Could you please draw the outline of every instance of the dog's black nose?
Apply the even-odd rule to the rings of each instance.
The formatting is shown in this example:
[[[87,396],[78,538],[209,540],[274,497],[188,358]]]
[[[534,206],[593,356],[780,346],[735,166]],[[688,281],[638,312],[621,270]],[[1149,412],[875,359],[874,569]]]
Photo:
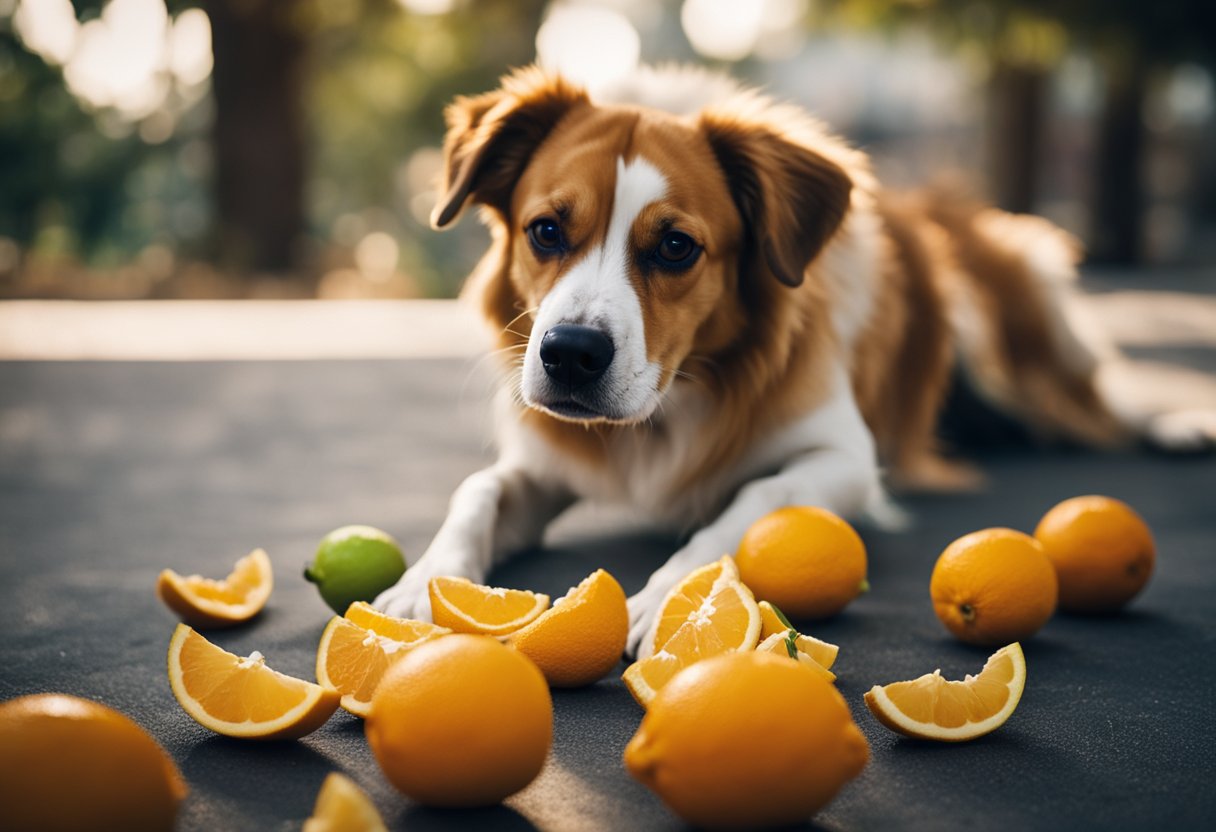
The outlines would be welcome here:
[[[591,327],[571,324],[560,324],[548,330],[542,338],[540,349],[540,357],[547,375],[556,382],[573,390],[584,386],[598,379],[610,365],[614,355],[614,347],[611,340],[602,332]]]

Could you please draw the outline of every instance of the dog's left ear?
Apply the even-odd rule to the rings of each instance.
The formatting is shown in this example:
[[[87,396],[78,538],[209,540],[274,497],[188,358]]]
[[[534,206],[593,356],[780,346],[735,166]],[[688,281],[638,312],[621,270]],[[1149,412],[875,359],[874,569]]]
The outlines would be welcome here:
[[[443,195],[430,216],[435,229],[444,228],[456,219],[469,199],[491,206],[506,215],[512,189],[535,150],[561,118],[573,108],[588,101],[586,91],[535,67],[527,67],[505,77],[499,90],[470,98],[457,98],[445,111],[448,128],[444,150]]]
[[[792,287],[802,284],[805,270],[840,225],[847,210],[853,182],[838,164],[808,148],[786,139],[770,127],[724,113],[704,113],[699,122],[725,174],[736,206],[744,220],[746,241],[753,256],[759,257],[780,282]]]

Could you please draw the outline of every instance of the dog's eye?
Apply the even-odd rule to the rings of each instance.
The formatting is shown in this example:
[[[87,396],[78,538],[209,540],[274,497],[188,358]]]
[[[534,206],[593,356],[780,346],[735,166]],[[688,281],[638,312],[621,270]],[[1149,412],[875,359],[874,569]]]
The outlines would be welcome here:
[[[681,270],[689,268],[696,260],[701,250],[689,235],[679,232],[669,232],[663,238],[654,253],[654,259],[657,264],[666,269]]]
[[[536,251],[542,254],[551,254],[560,252],[563,247],[563,239],[560,227],[555,220],[548,218],[543,218],[535,221],[528,227],[527,232],[529,240]]]

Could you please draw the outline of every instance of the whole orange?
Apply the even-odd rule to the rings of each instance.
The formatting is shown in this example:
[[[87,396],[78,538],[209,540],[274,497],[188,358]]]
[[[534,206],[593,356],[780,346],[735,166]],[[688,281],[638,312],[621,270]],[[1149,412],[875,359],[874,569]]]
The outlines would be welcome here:
[[[425,805],[448,807],[485,806],[495,804],[526,787],[540,772],[552,741],[552,700],[542,673],[529,658],[487,636],[458,634],[446,636],[421,645],[387,671],[374,693],[364,729],[370,746],[387,779],[403,793]]]
[[[990,528],[968,534],[951,543],[938,558],[931,577],[930,592],[936,614],[949,631],[962,641],[982,645],[1002,645],[1027,638],[1039,630],[1055,611],[1058,591],[1055,570],[1037,540],[1023,533],[1005,528]]]
[[[753,592],[758,601],[768,601],[790,616],[797,618],[824,618],[838,613],[866,589],[866,551],[861,538],[847,522],[825,509],[807,506],[791,506],[779,509],[759,519],[748,529],[740,543],[735,557],[741,579]]]
[[[722,655],[696,664],[680,672],[654,697],[638,730],[625,749],[624,762],[630,774],[654,791],[674,812],[691,825],[715,829],[750,829],[804,822],[829,803],[844,785],[860,773],[869,759],[869,745],[853,720],[846,702],[833,686],[801,663],[780,655],[747,651]]]
[[[172,830],[179,804],[189,791],[171,759],[145,730],[121,713],[93,701],[62,694],[36,694],[0,703],[0,829],[51,832],[86,829],[143,831]]]
[[[1059,605],[1062,610],[1085,613],[1113,612],[1124,606],[1148,584],[1155,564],[1155,544],[1151,531],[1141,517],[1126,503],[1110,497],[1092,495],[1072,498],[1061,502],[1046,513],[1035,530],[1035,534],[1055,568],[1059,581]]]

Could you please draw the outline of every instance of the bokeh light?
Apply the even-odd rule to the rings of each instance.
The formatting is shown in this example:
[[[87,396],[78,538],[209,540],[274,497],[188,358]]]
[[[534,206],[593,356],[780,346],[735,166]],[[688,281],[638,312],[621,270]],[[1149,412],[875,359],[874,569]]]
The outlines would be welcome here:
[[[396,0],[404,9],[415,14],[424,15],[436,15],[445,14],[452,11],[456,0]]]
[[[807,0],[754,0],[750,2],[737,2],[733,0],[684,0],[680,13],[681,24],[693,48],[704,57],[725,61],[739,61],[755,53],[766,59],[788,57],[803,43],[798,23],[807,13]]]
[[[13,23],[25,46],[49,62],[61,65],[67,62],[75,49],[80,27],[70,0],[22,0],[13,16]]]
[[[568,78],[593,90],[609,85],[630,73],[638,64],[641,48],[638,32],[624,15],[614,9],[583,3],[560,2],[551,5],[549,13],[536,36],[537,59],[544,68],[560,72]]]
[[[127,121],[141,120],[165,106],[175,80],[182,89],[198,88],[209,78],[213,64],[210,21],[201,9],[187,9],[171,21],[164,0],[109,0],[98,17],[81,24],[77,20],[70,0],[21,0],[12,20],[25,45],[51,63],[62,65],[67,89],[93,109],[111,108]],[[146,131],[153,140],[168,138],[164,121]]]

